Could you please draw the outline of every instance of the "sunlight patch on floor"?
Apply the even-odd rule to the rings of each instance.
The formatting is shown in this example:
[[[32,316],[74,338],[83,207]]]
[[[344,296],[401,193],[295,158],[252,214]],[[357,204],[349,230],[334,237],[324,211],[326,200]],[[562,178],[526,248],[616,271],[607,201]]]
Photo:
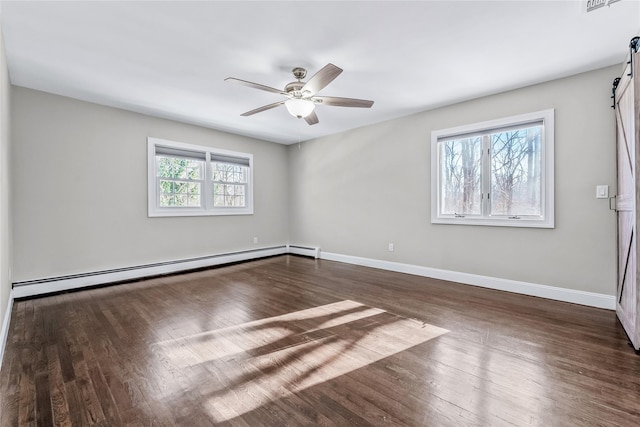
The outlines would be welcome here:
[[[184,370],[196,365],[203,366],[211,373],[211,378],[204,378],[199,391],[207,401],[205,405],[216,421],[226,421],[273,401],[348,373],[444,334],[447,330],[392,314],[380,309],[368,307],[354,301],[347,300],[178,339],[156,343],[173,365]]]
[[[383,310],[368,307],[352,301],[346,300],[335,303],[273,317],[245,323],[225,328],[156,343],[163,349],[177,367],[183,367],[223,358],[264,346],[286,337],[300,336],[300,339],[306,339],[304,335],[382,313]]]

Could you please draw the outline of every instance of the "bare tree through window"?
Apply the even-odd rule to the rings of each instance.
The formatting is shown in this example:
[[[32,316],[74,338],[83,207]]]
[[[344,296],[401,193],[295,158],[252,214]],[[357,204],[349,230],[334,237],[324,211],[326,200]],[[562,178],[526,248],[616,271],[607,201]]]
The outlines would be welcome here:
[[[246,204],[246,194],[248,178],[248,168],[242,165],[217,162],[212,162],[213,200],[215,207],[244,207]]]
[[[491,215],[540,215],[541,211],[540,195],[541,189],[541,126],[535,126],[491,134]]]
[[[553,195],[554,179],[554,109],[542,111],[439,130],[431,132],[432,200],[431,218],[433,223],[500,226],[554,228],[554,199]]]
[[[481,169],[482,137],[469,137],[471,138],[458,139],[444,142],[441,152],[442,177],[443,189],[442,195],[443,199],[443,213],[451,214],[470,215],[481,213]]]

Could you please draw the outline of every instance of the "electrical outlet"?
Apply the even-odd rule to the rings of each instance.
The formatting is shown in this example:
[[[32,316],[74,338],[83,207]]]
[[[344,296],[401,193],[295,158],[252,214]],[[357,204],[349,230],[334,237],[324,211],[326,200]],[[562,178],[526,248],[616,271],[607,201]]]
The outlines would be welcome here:
[[[258,237],[253,237],[253,243],[256,244],[258,243]]]
[[[394,245],[394,243],[389,243],[388,246],[388,250],[389,252],[393,252],[395,248]]]

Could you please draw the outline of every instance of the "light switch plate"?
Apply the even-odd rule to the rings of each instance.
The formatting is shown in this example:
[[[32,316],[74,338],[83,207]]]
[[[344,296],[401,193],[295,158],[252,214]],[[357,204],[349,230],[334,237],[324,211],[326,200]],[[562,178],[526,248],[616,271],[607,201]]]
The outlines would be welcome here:
[[[599,199],[608,198],[608,185],[597,185],[596,190],[596,198],[601,198]]]

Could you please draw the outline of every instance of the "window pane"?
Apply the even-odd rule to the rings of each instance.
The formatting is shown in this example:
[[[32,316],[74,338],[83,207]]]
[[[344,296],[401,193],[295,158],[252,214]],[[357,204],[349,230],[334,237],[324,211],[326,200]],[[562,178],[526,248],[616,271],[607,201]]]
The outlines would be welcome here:
[[[174,184],[174,192],[177,193],[187,193],[187,183],[183,182],[177,182],[175,183]]]
[[[173,182],[171,181],[164,180],[160,180],[160,192],[163,193],[172,193],[173,191]]]
[[[440,206],[442,214],[481,215],[481,171],[482,137],[472,137],[440,142],[440,179],[441,185],[440,192],[441,202]]]
[[[163,193],[160,197],[160,206],[163,207],[168,207],[173,206],[174,202],[173,200],[173,196],[164,194]]]
[[[190,165],[190,166],[186,168],[186,178],[190,179],[197,180],[201,179],[201,169],[200,165]]]
[[[542,215],[541,198],[541,139],[542,125],[491,134],[491,214],[516,216],[523,215]]]
[[[189,194],[200,194],[200,190],[201,184],[199,183],[189,183],[188,186],[188,190]]]

